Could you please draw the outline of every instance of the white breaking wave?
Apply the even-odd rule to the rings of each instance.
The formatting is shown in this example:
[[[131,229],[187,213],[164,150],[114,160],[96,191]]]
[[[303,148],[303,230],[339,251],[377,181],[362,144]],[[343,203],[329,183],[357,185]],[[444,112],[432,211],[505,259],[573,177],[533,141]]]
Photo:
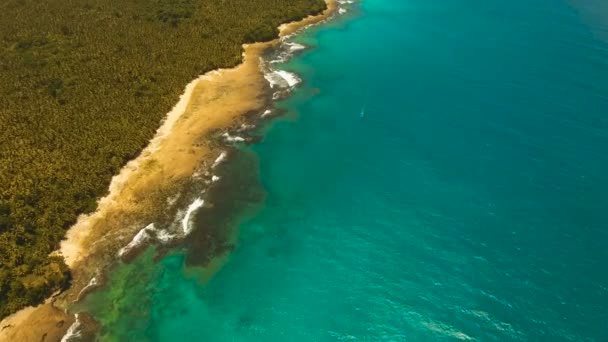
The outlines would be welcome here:
[[[79,301],[82,294],[89,289],[95,287],[99,285],[99,282],[97,278],[95,277],[94,276],[84,288],[82,288],[82,289],[77,296],[75,301]]]
[[[266,110],[265,110],[263,114],[261,116],[262,118],[267,116],[271,114],[272,114],[272,110],[268,109]]]
[[[289,87],[293,87],[301,82],[301,80],[298,76],[293,73],[281,70],[279,70],[275,71],[275,73],[282,77],[287,83]]]
[[[212,167],[213,168],[217,167],[219,165],[224,161],[225,161],[227,157],[227,154],[224,150],[216,159],[213,164]]]
[[[274,72],[270,72],[272,73],[268,73],[264,74],[264,78],[267,80],[271,88],[273,88],[278,85],[280,84],[279,79],[276,77]]]
[[[244,142],[245,140],[245,139],[239,136],[231,136],[228,132],[222,134],[222,135],[225,139],[226,142]]]
[[[237,131],[240,132],[246,131],[255,128],[255,125],[243,123],[239,128]]]
[[[219,177],[215,175],[213,175],[212,178],[212,182],[216,182],[220,180],[220,177]]]
[[[85,288],[83,288],[83,291],[88,288],[90,287],[97,286],[99,283],[98,279],[95,277],[93,277],[89,282]]]
[[[118,257],[122,257],[124,256],[134,249],[140,247],[149,242],[155,239],[158,242],[162,244],[166,244],[175,239],[178,235],[167,230],[163,229],[159,229],[152,223],[141,229],[133,238],[129,243],[118,251]],[[96,278],[94,278],[90,281],[92,281]],[[93,284],[97,286],[97,283]]]
[[[343,5],[347,5],[352,4],[355,2],[352,0],[337,0],[338,4]],[[338,10],[338,14],[342,15],[343,14],[347,13],[348,10],[346,8],[340,7]]]
[[[197,198],[190,204],[183,219],[182,220],[182,230],[185,236],[186,235],[187,235],[192,231],[193,227],[190,223],[192,213],[199,209],[199,208],[203,206],[204,202],[204,200],[200,198]]]
[[[264,77],[269,83],[272,89],[277,87],[282,88],[291,88],[301,83],[301,79],[295,74],[282,70],[276,70],[265,74]]]
[[[80,328],[82,324],[79,320],[79,314],[77,313],[74,315],[75,319],[74,323],[69,327],[65,335],[62,337],[61,342],[69,342],[76,338],[80,338],[81,336]]]
[[[145,227],[140,230],[127,245],[119,250],[118,254],[119,258],[123,256],[131,250],[142,245],[143,244],[149,241],[151,237],[150,232],[156,230],[153,223]]]
[[[156,237],[161,243],[165,244],[169,242],[175,238],[177,236],[174,234],[172,234],[167,231],[163,229],[164,230],[160,230],[156,231]]]
[[[306,49],[306,46],[297,43],[291,42],[289,42],[284,44],[288,47],[289,51],[293,52],[302,50]]]

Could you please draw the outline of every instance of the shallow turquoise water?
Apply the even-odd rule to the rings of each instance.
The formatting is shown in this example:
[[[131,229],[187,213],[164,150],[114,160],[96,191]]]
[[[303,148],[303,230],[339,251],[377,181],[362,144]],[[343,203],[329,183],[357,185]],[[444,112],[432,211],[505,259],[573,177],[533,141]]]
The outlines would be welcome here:
[[[182,255],[168,256],[142,277],[143,268],[131,267],[131,284],[146,282],[137,291],[124,284],[125,293],[112,297],[118,307],[130,295],[145,296],[140,308],[121,311],[107,328],[130,340],[183,341],[457,341],[608,341],[608,74],[608,4],[600,0],[542,1],[367,0],[350,10],[361,14],[308,31],[297,40],[317,47],[283,67],[300,73],[305,82],[290,99],[278,104],[290,112],[267,129],[265,140],[252,148],[259,157],[261,179],[268,196],[263,210],[241,227],[239,243],[226,265],[205,286],[183,274]]]

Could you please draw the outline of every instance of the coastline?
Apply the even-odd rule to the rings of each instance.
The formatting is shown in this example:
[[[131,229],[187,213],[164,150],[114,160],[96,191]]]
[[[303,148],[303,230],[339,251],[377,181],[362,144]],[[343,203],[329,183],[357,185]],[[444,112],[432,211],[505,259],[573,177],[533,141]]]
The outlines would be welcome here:
[[[69,229],[57,253],[64,257],[73,274],[72,286],[62,293],[50,298],[42,305],[23,309],[7,317],[0,322],[0,340],[24,341],[37,340],[54,341],[65,340],[66,333],[76,320],[66,312],[70,304],[80,299],[83,292],[99,285],[97,280],[106,268],[116,261],[118,251],[148,226],[149,222],[168,222],[178,216],[187,224],[188,213],[182,214],[179,208],[185,203],[178,197],[194,175],[204,174],[212,184],[217,176],[212,174],[212,169],[225,154],[225,149],[216,143],[213,134],[219,131],[224,131],[223,145],[241,141],[228,135],[237,127],[247,127],[247,114],[256,113],[258,119],[265,117],[272,102],[271,88],[262,70],[262,56],[268,49],[278,46],[283,39],[304,28],[324,21],[337,11],[338,1],[326,0],[327,8],[322,14],[309,16],[301,21],[280,25],[278,38],[268,42],[244,45],[243,62],[234,68],[214,70],[199,77],[187,85],[178,102],[165,118],[155,136],[136,158],[126,164],[112,180],[108,195],[99,200],[97,210],[92,214],[79,217],[77,223]]]

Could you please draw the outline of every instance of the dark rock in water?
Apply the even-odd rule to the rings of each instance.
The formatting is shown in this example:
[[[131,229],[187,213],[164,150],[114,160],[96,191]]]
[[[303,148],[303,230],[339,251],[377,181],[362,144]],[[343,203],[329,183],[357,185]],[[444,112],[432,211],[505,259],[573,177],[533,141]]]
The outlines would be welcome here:
[[[247,313],[239,316],[237,323],[237,329],[247,329],[253,326],[255,321],[255,316],[249,313]]]
[[[252,135],[248,137],[247,142],[248,145],[258,144],[259,143],[263,140],[263,136],[259,135]]]
[[[183,243],[188,252],[186,262],[187,266],[206,266],[214,257],[221,256],[234,249],[234,230],[242,219],[253,211],[265,199],[265,193],[261,187],[257,170],[259,170],[257,157],[253,153],[237,149],[231,149],[231,158],[226,162],[219,164],[215,170],[222,180],[208,189],[205,200],[207,205],[196,212],[193,222],[194,228],[187,238]],[[251,170],[251,172],[242,172],[242,170]]]

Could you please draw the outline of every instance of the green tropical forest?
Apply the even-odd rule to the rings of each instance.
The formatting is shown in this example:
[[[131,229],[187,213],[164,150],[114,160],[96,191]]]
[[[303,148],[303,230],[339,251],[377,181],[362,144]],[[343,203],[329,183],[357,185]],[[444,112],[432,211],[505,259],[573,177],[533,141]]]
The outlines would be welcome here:
[[[0,319],[25,306],[40,303],[52,293],[69,285],[69,271],[62,258],[48,255],[57,248],[67,229],[74,224],[78,215],[95,210],[97,199],[106,193],[111,179],[127,161],[135,157],[153,136],[164,116],[177,101],[186,84],[199,75],[216,68],[234,66],[241,62],[241,43],[270,40],[278,34],[276,26],[325,10],[324,0],[2,0],[0,4]]]

